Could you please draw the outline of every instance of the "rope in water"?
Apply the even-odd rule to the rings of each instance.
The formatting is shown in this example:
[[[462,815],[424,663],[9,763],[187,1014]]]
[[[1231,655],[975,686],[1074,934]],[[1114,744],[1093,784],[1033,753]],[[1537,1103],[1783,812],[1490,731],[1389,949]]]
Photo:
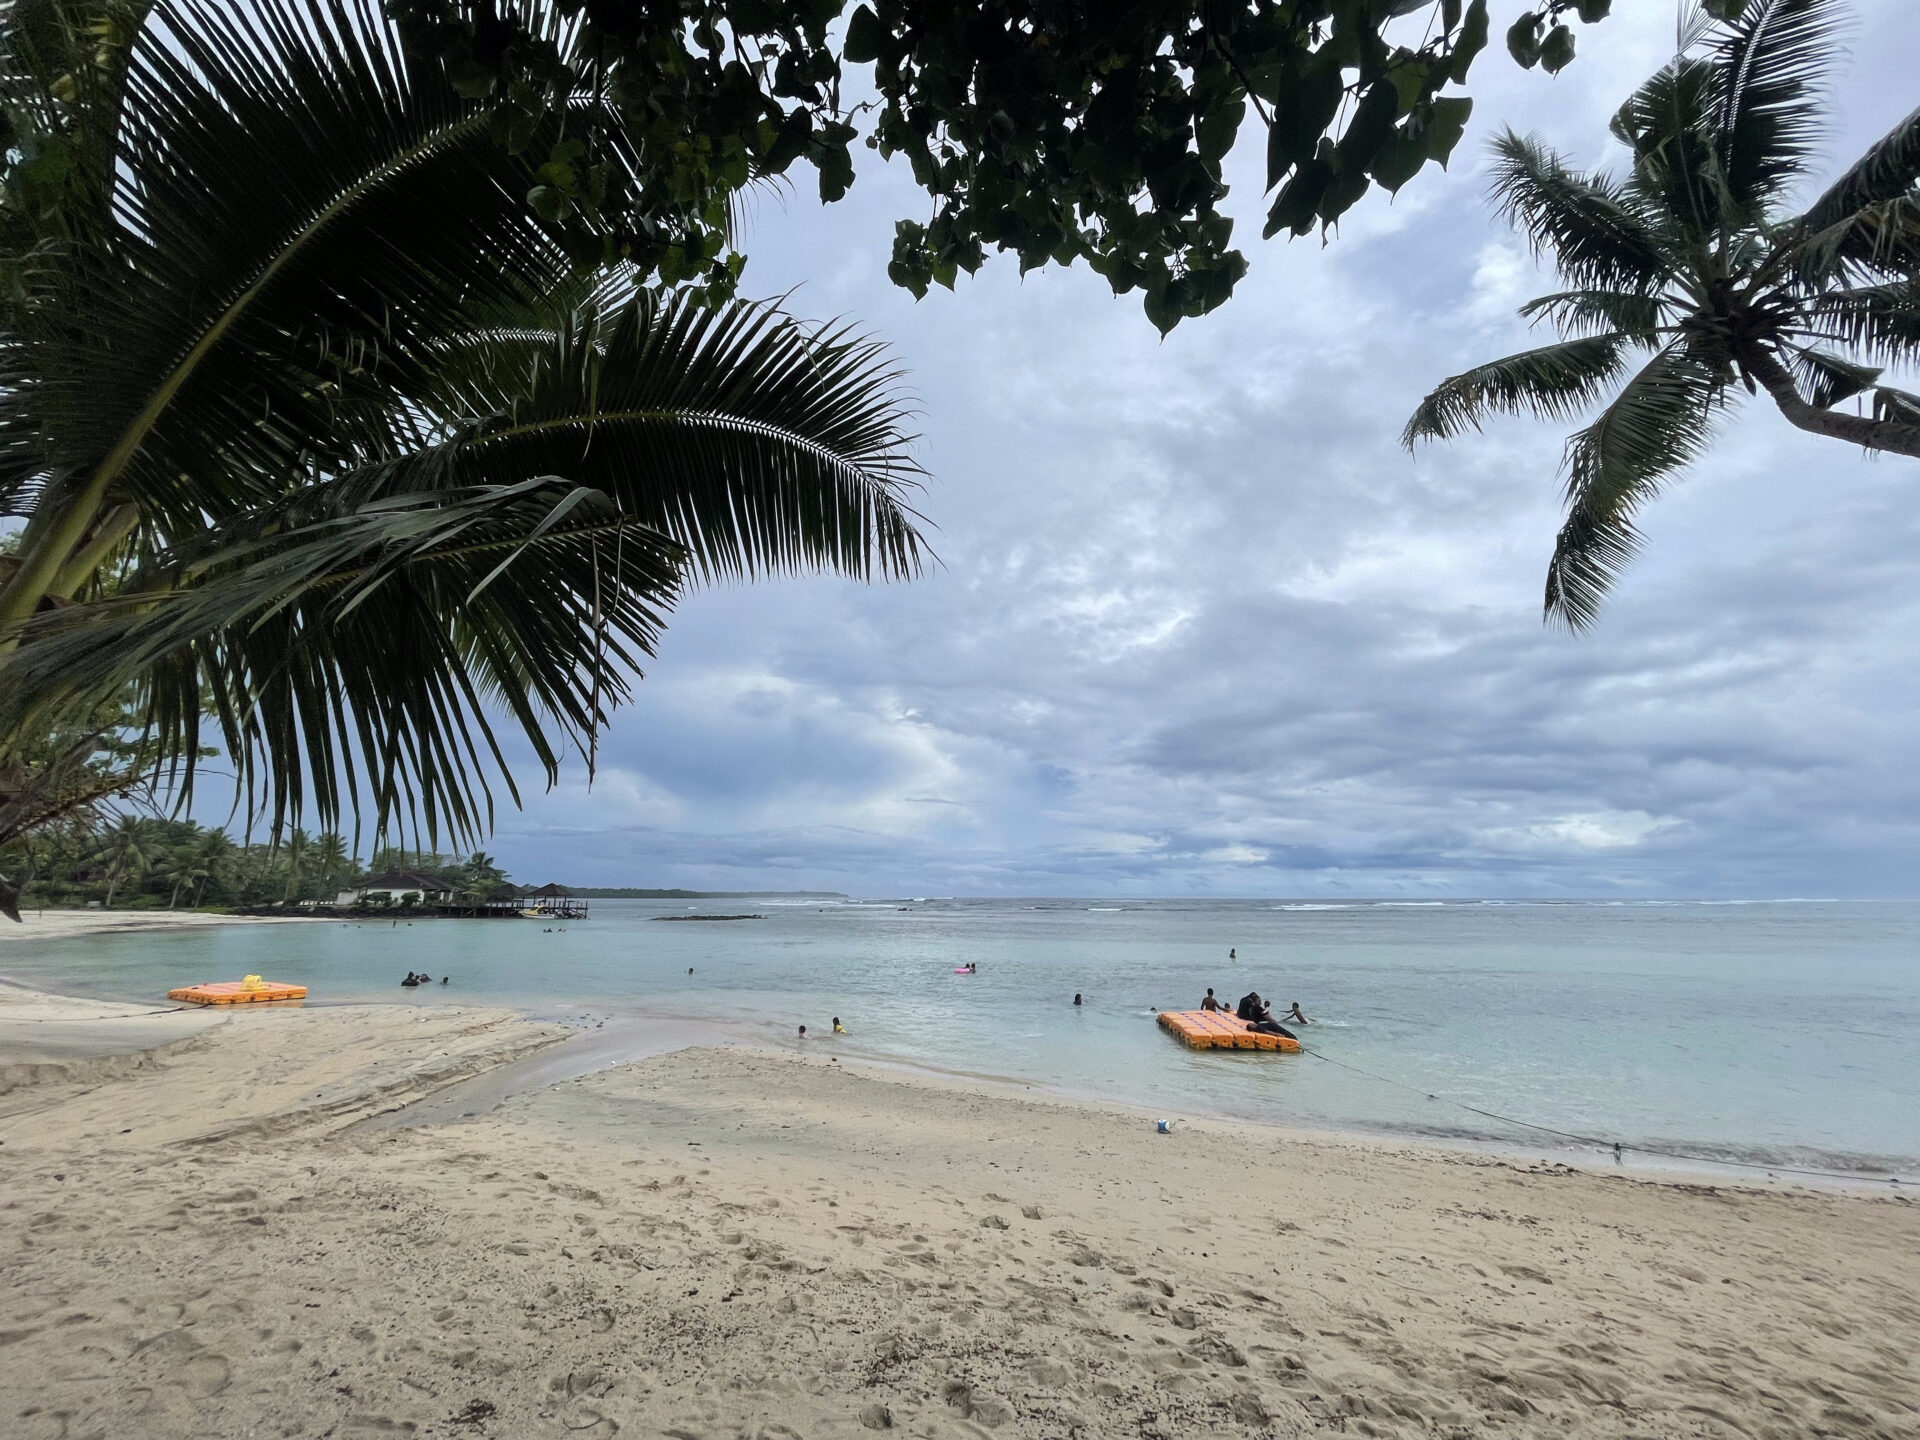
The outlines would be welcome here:
[[[1714,1165],[1760,1171],[1769,1174],[1787,1174],[1855,1181],[1884,1181],[1894,1186],[1920,1184],[1920,1179],[1895,1175],[1877,1176],[1858,1171],[1843,1171],[1741,1161],[1710,1155],[1653,1146],[1629,1144],[1562,1130],[1491,1111],[1430,1092],[1332,1057],[1302,1043],[1301,1052],[1335,1066],[1440,1103],[1505,1124],[1614,1151],[1617,1155],[1629,1152]]]

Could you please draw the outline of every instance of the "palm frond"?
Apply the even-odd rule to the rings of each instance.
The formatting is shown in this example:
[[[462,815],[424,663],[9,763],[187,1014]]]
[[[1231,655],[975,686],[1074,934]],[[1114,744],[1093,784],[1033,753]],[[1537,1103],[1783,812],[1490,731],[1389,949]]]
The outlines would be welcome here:
[[[1823,291],[1809,301],[1805,324],[1809,332],[1825,340],[1847,346],[1867,358],[1890,365],[1920,361],[1920,280],[1906,280],[1892,284]]]
[[[1545,616],[1579,632],[1594,624],[1603,598],[1637,552],[1641,538],[1632,520],[1639,508],[1657,495],[1664,480],[1693,460],[1707,444],[1725,393],[1713,368],[1677,342],[1662,350],[1632,377],[1595,421],[1569,439],[1566,458],[1566,515],[1548,569],[1544,602]]]
[[[1779,254],[1798,284],[1813,291],[1835,286],[1860,286],[1910,279],[1920,268],[1920,194],[1902,195],[1864,205],[1831,224],[1816,230],[1789,229]]]
[[[389,433],[398,417],[385,397],[419,371],[442,336],[460,331],[480,306],[535,301],[571,274],[571,263],[519,198],[531,182],[530,170],[493,140],[486,109],[455,94],[435,64],[413,65],[367,0],[178,0],[153,15],[131,48],[116,161],[125,179],[91,239],[66,247],[42,278],[46,303],[32,307],[33,410],[50,474],[78,484],[116,456],[125,466],[121,486],[156,524],[192,527],[211,504],[245,503],[245,476],[280,476],[298,464],[353,459],[369,445],[404,449],[415,437]]]
[[[1795,346],[1789,352],[1789,367],[1802,394],[1810,404],[1820,409],[1827,409],[1873,388],[1882,372],[1880,368],[1861,365],[1838,355],[1805,346]]]
[[[6,668],[10,684],[0,719],[10,724],[93,703],[135,676],[142,681],[150,745],[190,795],[206,703],[249,794],[249,807],[278,827],[310,807],[329,825],[349,808],[371,807],[377,832],[397,818],[464,841],[491,822],[490,774],[507,770],[487,712],[502,708],[517,721],[551,780],[560,758],[556,737],[580,743],[627,694],[628,676],[652,650],[679,585],[682,552],[671,541],[627,519],[600,492],[542,477],[511,485],[409,493],[389,475],[358,475],[199,539],[117,596],[36,618]]]
[[[1874,389],[1874,411],[1876,418],[1910,426],[1920,426],[1920,396],[1897,388],[1881,386]]]
[[[865,578],[912,576],[927,556],[907,495],[919,483],[897,371],[877,344],[843,328],[805,326],[771,307],[720,307],[633,293],[632,273],[583,277],[524,197],[558,129],[514,153],[497,143],[491,107],[455,92],[436,58],[413,59],[373,0],[166,0],[131,40],[112,123],[114,193],[68,209],[74,224],[13,276],[26,287],[0,330],[0,507],[29,515],[28,553],[1,598],[0,711],[46,711],[119,680],[140,685],[153,742],[191,788],[205,702],[249,796],[276,825],[312,808],[331,824],[348,808],[471,838],[490,822],[492,777],[507,775],[493,724],[507,715],[550,778],[568,744],[593,745],[686,580],[829,568]],[[36,612],[48,571],[94,564],[111,550],[115,585],[77,590],[81,603]],[[616,185],[644,166],[611,126],[596,126]],[[566,54],[570,22],[539,2],[522,17]]]
[[[1624,190],[1645,211],[1659,217],[1659,224],[1683,249],[1712,242],[1735,207],[1727,191],[1715,142],[1714,117],[1717,71],[1708,60],[1682,54],[1643,83],[1616,113],[1610,127],[1615,137],[1633,152],[1633,164]]]
[[[1795,223],[1796,230],[1809,235],[1832,229],[1861,211],[1907,196],[1920,181],[1920,109],[1916,109],[1891,129],[1824,192]]]
[[[1572,170],[1536,140],[1508,131],[1494,140],[1493,198],[1500,215],[1526,235],[1535,254],[1551,257],[1560,273],[1578,288],[1653,291],[1669,276],[1673,267],[1654,232],[1622,187],[1604,175],[1584,175]]]
[[[1613,331],[1641,343],[1651,343],[1661,329],[1668,305],[1660,295],[1614,289],[1576,289],[1537,297],[1521,306],[1518,313],[1529,320],[1546,319],[1564,336],[1578,336]]]
[[[500,335],[467,347],[448,399],[486,417],[461,444],[458,460],[463,483],[498,483],[527,474],[558,473],[612,495],[624,512],[684,545],[692,572],[711,581],[828,568],[863,578],[911,578],[925,562],[925,547],[906,497],[923,479],[901,419],[900,375],[880,345],[843,328],[809,329],[771,305],[704,306],[690,299],[643,292],[609,314],[584,311],[555,333]]]
[[[1836,49],[1844,7],[1840,0],[1752,0],[1714,46],[1713,64],[1718,82],[1716,138],[1720,172],[1731,200],[1754,216],[1804,172],[1816,149],[1821,131],[1819,102]]]
[[[1489,413],[1531,413],[1549,419],[1570,419],[1586,409],[1624,369],[1628,337],[1615,332],[1560,342],[1510,356],[1448,378],[1422,401],[1403,429],[1401,443],[1411,450],[1420,439],[1448,439],[1470,428],[1478,429]]]

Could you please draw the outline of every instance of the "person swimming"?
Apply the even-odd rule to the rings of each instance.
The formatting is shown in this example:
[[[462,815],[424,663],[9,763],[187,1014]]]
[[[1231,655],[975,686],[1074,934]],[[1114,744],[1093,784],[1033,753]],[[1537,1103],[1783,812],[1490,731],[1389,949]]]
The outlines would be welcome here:
[[[1201,1011],[1218,1011],[1225,1008],[1216,998],[1213,988],[1209,987],[1200,1006]]]
[[[1294,1001],[1291,1006],[1290,1010],[1280,1017],[1284,1020],[1296,1022],[1303,1025],[1313,1023],[1303,1014],[1298,1001]]]
[[[798,1028],[798,1038],[804,1041],[807,1037],[807,1025],[801,1024]]]
[[[1074,1006],[1082,1006],[1083,1002],[1082,993],[1076,992],[1072,1002]]]
[[[832,1033],[837,1034],[843,1034],[847,1033],[839,1017],[836,1016],[832,1018]]]

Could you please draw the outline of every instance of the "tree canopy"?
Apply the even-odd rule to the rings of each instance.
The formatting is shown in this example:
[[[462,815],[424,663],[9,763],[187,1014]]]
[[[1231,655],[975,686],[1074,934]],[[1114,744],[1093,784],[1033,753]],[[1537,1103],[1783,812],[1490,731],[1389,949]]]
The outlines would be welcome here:
[[[108,0],[45,0],[3,33],[0,76],[37,140],[19,140],[0,222],[11,267],[0,301],[0,514],[25,521],[0,573],[0,839],[122,778],[98,763],[101,709],[128,702],[139,755],[189,788],[205,737],[216,734],[249,808],[276,834],[309,812],[330,828],[350,809],[381,834],[391,825],[462,840],[490,827],[493,777],[513,786],[496,720],[517,729],[550,779],[569,745],[588,753],[687,584],[822,569],[868,579],[916,574],[923,546],[906,498],[918,477],[898,374],[880,346],[842,328],[805,325],[775,307],[660,293],[623,261],[581,280],[554,224],[523,203],[534,168],[492,137],[492,109],[452,88],[439,64],[408,59],[391,24],[360,0],[174,0],[139,10]],[[66,778],[53,785],[8,779],[59,760]]]
[[[1395,192],[1430,161],[1445,165],[1463,133],[1473,102],[1458,91],[1489,38],[1488,0],[857,0],[538,0],[518,7],[489,0],[387,0],[415,52],[436,57],[464,93],[494,102],[496,133],[514,151],[540,150],[530,204],[565,229],[581,257],[620,256],[669,282],[692,281],[727,294],[741,271],[728,220],[742,187],[811,166],[822,201],[838,201],[855,181],[854,145],[905,161],[932,208],[896,224],[889,275],[917,294],[978,269],[990,249],[1014,253],[1022,269],[1084,261],[1121,294],[1140,292],[1147,315],[1162,332],[1227,300],[1248,264],[1233,240],[1222,164],[1251,113],[1266,131],[1267,236],[1333,224],[1374,185]],[[1557,71],[1574,57],[1573,21],[1602,19],[1612,0],[1543,0],[1511,25],[1507,46],[1519,62]],[[542,133],[548,116],[564,112],[569,123]]]
[[[1716,424],[1744,394],[1763,391],[1794,426],[1869,449],[1920,458],[1920,397],[1887,382],[1884,372],[1920,362],[1920,110],[1915,110],[1797,212],[1790,204],[1816,158],[1843,5],[1837,0],[1749,0],[1732,22],[1702,23],[1683,52],[1638,89],[1615,116],[1611,131],[1632,157],[1624,174],[1578,171],[1534,140],[1508,132],[1496,142],[1495,197],[1502,212],[1557,269],[1566,288],[1530,301],[1520,313],[1557,328],[1562,340],[1473,368],[1437,386],[1406,424],[1405,443],[1456,436],[1493,413],[1527,412],[1563,422],[1607,401],[1565,447],[1566,518],[1547,572],[1546,616],[1583,629],[1641,542],[1634,515],[1711,443]]]

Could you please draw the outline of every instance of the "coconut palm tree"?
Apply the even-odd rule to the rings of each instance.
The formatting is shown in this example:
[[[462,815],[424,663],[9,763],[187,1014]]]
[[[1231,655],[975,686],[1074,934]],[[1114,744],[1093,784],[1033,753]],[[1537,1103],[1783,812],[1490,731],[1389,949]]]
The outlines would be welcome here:
[[[1788,202],[1807,172],[1821,129],[1823,84],[1837,49],[1838,0],[1748,0],[1731,23],[1696,20],[1689,44],[1618,111],[1611,132],[1632,154],[1625,175],[1578,172],[1535,140],[1508,133],[1496,141],[1495,193],[1502,214],[1554,263],[1567,288],[1531,301],[1520,313],[1553,324],[1562,339],[1450,377],[1424,400],[1405,428],[1404,443],[1455,436],[1497,411],[1565,421],[1606,400],[1597,417],[1568,439],[1565,460],[1566,515],[1547,574],[1545,613],[1577,630],[1593,624],[1600,601],[1639,546],[1635,514],[1708,446],[1716,423],[1742,394],[1764,392],[1793,426],[1873,450],[1920,458],[1920,397],[1882,382],[1883,370],[1920,358],[1920,110],[1911,114],[1796,214]],[[1866,414],[1836,408],[1858,398]]]
[[[169,910],[175,909],[182,890],[190,886],[197,887],[205,881],[207,873],[199,858],[199,845],[195,843],[176,847],[169,855],[158,871],[161,879],[170,884]]]
[[[506,882],[507,874],[498,864],[494,857],[482,851],[474,851],[463,866],[466,893],[475,900],[483,899],[491,892]]]
[[[107,867],[108,888],[104,900],[104,907],[110,910],[121,883],[131,877],[137,882],[149,872],[154,858],[151,837],[152,822],[140,816],[122,815],[101,837],[92,857],[93,863],[104,863]]]
[[[194,905],[200,904],[203,897],[206,881],[210,879],[217,884],[228,884],[235,875],[239,851],[232,839],[223,829],[210,829],[199,837],[195,865],[199,873],[195,888]]]
[[[133,680],[162,770],[190,795],[204,714],[270,834],[309,811],[331,825],[346,809],[459,837],[485,832],[505,765],[497,718],[523,733],[550,782],[569,744],[589,755],[685,584],[820,569],[883,579],[916,573],[923,548],[904,494],[916,481],[895,372],[877,346],[839,329],[808,328],[774,308],[636,292],[630,271],[603,268],[592,281],[525,197],[567,118],[610,103],[580,56],[568,105],[539,116],[461,94],[437,62],[413,60],[371,0],[38,0],[13,6],[0,38],[6,169],[0,216],[0,513],[25,520],[21,548],[0,571],[0,741]],[[585,187],[631,184],[646,157],[610,137],[575,157]],[[572,31],[555,3],[522,8],[567,57]]]
[[[339,831],[322,832],[313,842],[312,861],[315,874],[320,881],[323,899],[334,895],[351,876],[352,864],[345,838]]]
[[[313,839],[304,828],[293,826],[281,846],[280,860],[287,877],[282,898],[284,904],[303,897],[313,860]]]

